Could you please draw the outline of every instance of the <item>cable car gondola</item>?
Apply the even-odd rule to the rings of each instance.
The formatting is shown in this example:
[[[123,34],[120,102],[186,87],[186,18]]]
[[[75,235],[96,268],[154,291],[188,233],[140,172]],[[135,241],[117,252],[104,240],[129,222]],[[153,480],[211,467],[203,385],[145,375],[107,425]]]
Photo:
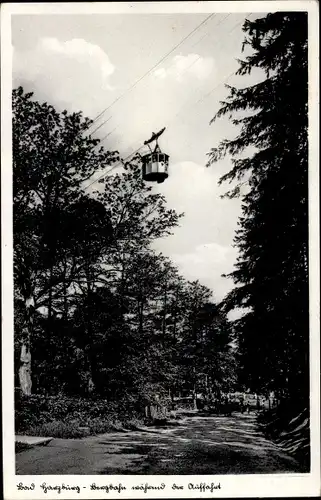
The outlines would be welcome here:
[[[149,153],[142,156],[142,176],[145,181],[150,181],[160,183],[164,182],[168,175],[169,156],[162,152],[158,144],[158,138],[162,135],[165,130],[165,127],[157,133],[153,133],[151,138],[143,144],[148,146],[150,151]],[[153,141],[157,141],[156,142],[154,150],[153,151],[150,145]]]

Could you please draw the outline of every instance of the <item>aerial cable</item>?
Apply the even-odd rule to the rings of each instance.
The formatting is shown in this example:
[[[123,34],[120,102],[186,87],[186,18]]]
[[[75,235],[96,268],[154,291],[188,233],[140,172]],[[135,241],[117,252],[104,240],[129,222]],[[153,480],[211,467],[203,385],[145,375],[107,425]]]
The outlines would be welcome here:
[[[200,54],[190,65],[186,67],[182,73],[183,74],[187,72],[192,66],[198,62],[202,57]],[[197,45],[207,36],[209,36],[209,32],[207,32],[190,48],[192,48]],[[215,26],[216,27],[226,21],[226,19],[232,14],[227,14],[223,19],[218,22]],[[118,128],[118,124],[115,129],[111,132],[104,136],[100,141],[100,143],[101,143]],[[100,127],[100,126],[95,129],[95,131],[91,133],[91,135],[95,133]],[[101,126],[105,124],[107,122],[103,122]],[[235,29],[237,25],[232,28]],[[93,119],[96,120],[97,118]]]
[[[221,81],[212,88],[209,92],[204,95],[198,100],[195,102],[190,104],[187,109],[193,108],[195,106],[200,103],[212,94],[217,88],[223,84],[227,84],[226,83],[235,73],[234,69],[229,75],[227,75],[225,79]],[[185,108],[188,104],[188,102],[182,106],[174,117],[170,122],[170,125],[167,126],[169,126],[173,123]]]
[[[222,83],[226,84],[229,79],[235,74],[235,70],[234,70],[226,77],[225,78],[223,82],[220,82],[215,86],[206,94],[197,101],[196,102],[194,105],[192,103],[192,107],[193,107],[201,102],[211,95]],[[238,26],[244,22],[244,20],[242,20],[233,27],[228,33],[228,34],[232,32]],[[252,15],[251,13],[246,17],[250,17]]]
[[[208,21],[210,17],[218,15],[217,14],[213,14],[206,19],[188,35],[178,44],[167,54],[152,68],[144,75],[138,80],[118,98],[110,104],[110,106],[106,108],[94,118],[92,124],[87,128],[90,128],[113,104],[120,99],[125,95],[127,91],[129,91],[133,88],[146,76],[152,71],[179,46],[198,29],[200,28],[200,26]],[[198,45],[202,40],[210,35],[208,31],[190,47],[191,49]],[[230,12],[214,26],[215,28],[225,22],[227,18],[231,16]],[[191,66],[195,64],[202,56],[199,56],[191,65]],[[183,73],[184,73],[191,67],[188,66]],[[171,63],[170,67],[174,65]]]
[[[90,136],[94,134],[96,132],[104,125],[113,117],[111,116],[107,119],[92,132],[91,132]]]
[[[205,38],[211,33],[207,32],[196,42],[196,43],[191,46],[191,48],[195,47],[197,45]],[[214,26],[217,27],[223,23],[224,22],[225,22],[228,17],[231,16],[231,13],[229,13],[220,21]]]
[[[95,183],[107,175],[118,166],[122,164],[129,158],[141,150],[145,146],[142,145],[132,153],[128,155],[125,159],[119,162],[108,170],[109,171],[105,172],[91,183],[83,189],[87,189]],[[190,106],[191,108],[195,106],[204,100],[208,97],[221,85],[226,83],[235,73],[234,69],[224,80],[220,82],[214,87],[208,93],[203,96],[197,101]],[[167,125],[167,129],[175,121],[186,105],[186,103],[178,112],[170,122],[170,125]],[[228,33],[228,34],[232,32],[238,26],[244,22],[244,20],[242,20],[233,27]],[[212,16],[208,16],[201,24],[203,24]],[[113,131],[105,136],[101,141],[101,142],[109,136]],[[191,66],[196,63],[198,59],[197,58],[187,69]],[[231,14],[229,14],[220,22],[222,22]],[[200,26],[199,24],[198,28],[194,28],[194,33]],[[249,17],[252,15],[251,13],[247,16]],[[189,33],[191,34],[187,36],[189,36],[193,33]],[[164,58],[168,56],[164,56],[163,60]]]
[[[197,101],[196,101],[195,105],[199,104],[200,103],[212,94],[218,87],[224,83],[225,85],[229,79],[235,74],[235,70],[233,70],[226,78],[224,81],[225,82],[220,82],[214,87],[206,94]]]
[[[193,103],[186,109],[190,109],[192,107],[193,107],[201,102],[211,95],[220,85],[225,84],[226,84],[229,79],[235,74],[235,70],[233,70],[230,74],[226,76],[224,80],[215,85],[208,93],[202,96],[199,100],[194,103]],[[186,102],[179,110],[174,117],[170,122],[171,125],[177,118],[188,104],[188,102]],[[231,29],[228,33],[229,34],[241,24],[245,21],[243,20],[239,22],[233,27]],[[246,17],[250,17],[252,15],[251,13]],[[198,61],[196,59],[193,63],[193,64]]]
[[[97,182],[104,177],[105,177],[113,170],[118,166],[122,165],[125,161],[136,153],[140,151],[144,146],[144,144],[141,146],[132,153],[127,156],[124,160],[120,161],[115,165],[111,167],[111,168],[89,184],[83,189],[87,189],[95,183]],[[219,82],[213,89],[200,99],[191,105],[190,107],[194,107],[195,106],[203,100],[207,98],[212,92],[222,84],[227,82],[231,76],[236,72],[232,71],[227,77],[224,81]],[[169,126],[171,126],[178,116],[181,113],[183,108],[185,108],[185,104],[178,112],[166,127],[168,129]],[[110,132],[104,139],[109,135],[113,132]]]
[[[189,38],[203,25],[208,22],[210,18],[212,18],[215,14],[213,13],[208,16],[197,26],[177,44],[167,53],[154,65],[145,73],[130,86],[124,93],[119,96],[109,105],[101,112],[96,116],[90,126],[91,126],[108,110],[117,102],[135,87],[142,80],[147,76],[160,64],[173,52],[180,46]]]
[[[202,56],[198,56],[190,65],[186,67],[182,73],[182,75],[186,72],[195,64],[200,60]],[[120,126],[118,124],[112,131],[108,133],[101,139],[100,138],[100,142],[98,145],[100,144],[109,136]],[[91,135],[93,134],[105,124],[109,119],[105,121],[102,124],[96,128],[95,131],[90,134]]]
[[[190,47],[191,49],[198,45],[203,39],[209,36],[209,32],[207,32]],[[102,116],[107,109],[105,109],[94,118],[92,124],[88,125],[88,129]],[[231,14],[227,14],[220,22],[215,25],[216,28],[218,26],[227,19]],[[167,54],[162,60],[158,62],[156,66],[149,71],[151,71],[165,59],[169,54]],[[184,71],[185,73],[185,71],[190,68],[188,66]],[[172,63],[169,68],[174,65]],[[129,89],[122,95],[126,95],[125,94]],[[195,61],[191,64],[193,65],[196,61]],[[109,106],[111,106],[115,103],[111,103],[111,105]],[[212,15],[216,16],[216,13]],[[137,81],[134,85],[138,83]],[[116,100],[113,102],[116,102],[117,98]],[[177,48],[177,47],[178,46],[174,47]],[[174,50],[176,49],[171,49]],[[122,97],[121,95],[120,98]],[[92,134],[94,133],[93,131]]]
[[[96,145],[98,146],[108,137],[117,129],[117,125],[113,130],[109,132],[101,139],[100,140],[99,144]]]
[[[121,165],[129,158],[141,150],[144,146],[144,145],[140,146],[140,147],[130,154],[123,160],[118,162],[118,163],[102,174],[98,178],[94,180],[88,185],[83,189],[87,189],[95,183],[102,179],[104,177],[108,176],[112,170]],[[211,95],[221,84],[226,83],[229,79],[235,72],[236,71],[234,71],[229,74],[225,80],[218,83],[213,89],[200,99],[191,105],[190,107],[194,107],[195,106]],[[178,112],[166,127],[168,129],[174,122],[182,111],[183,108],[185,108],[185,104]],[[109,135],[113,132],[110,132],[104,139]]]
[[[111,168],[89,184],[83,189],[87,189],[95,183],[102,179],[104,177],[108,176],[111,171],[118,166],[122,165],[129,158],[141,150],[144,146],[144,144],[141,146],[132,153],[127,156],[124,160],[120,161],[115,165],[111,167]],[[190,107],[193,107],[204,100],[205,99],[217,88],[222,84],[227,82],[229,79],[235,72],[233,71],[228,75],[226,79],[218,84],[208,93],[199,100],[192,104]],[[173,119],[166,128],[168,129],[169,126],[171,126],[181,112],[185,105],[178,111],[178,112],[174,117]],[[104,139],[109,135],[113,132],[110,132]]]
[[[139,152],[144,146],[143,144],[142,146],[141,146],[131,153],[124,159],[120,161],[119,161],[108,170],[102,174],[96,179],[95,179],[88,185],[83,188],[85,190],[86,190],[95,183],[97,182],[108,175],[109,173],[117,167],[124,164],[126,160],[127,160],[132,156]]]

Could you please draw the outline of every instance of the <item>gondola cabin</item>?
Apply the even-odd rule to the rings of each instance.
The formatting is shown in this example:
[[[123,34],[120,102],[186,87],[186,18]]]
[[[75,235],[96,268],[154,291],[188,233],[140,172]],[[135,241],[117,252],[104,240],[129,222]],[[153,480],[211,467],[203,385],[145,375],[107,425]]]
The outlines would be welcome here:
[[[169,156],[161,151],[158,145],[157,141],[159,136],[163,133],[165,129],[163,129],[156,134],[153,134],[151,139],[143,144],[148,145],[150,152],[142,157],[142,176],[145,181],[149,181],[153,182],[162,183],[168,176]],[[149,145],[152,141],[156,141],[156,145],[154,150],[151,149]]]
[[[143,165],[143,178],[145,181],[149,181],[161,183],[168,177],[168,173],[169,157],[167,154],[155,150],[155,151],[142,157]]]

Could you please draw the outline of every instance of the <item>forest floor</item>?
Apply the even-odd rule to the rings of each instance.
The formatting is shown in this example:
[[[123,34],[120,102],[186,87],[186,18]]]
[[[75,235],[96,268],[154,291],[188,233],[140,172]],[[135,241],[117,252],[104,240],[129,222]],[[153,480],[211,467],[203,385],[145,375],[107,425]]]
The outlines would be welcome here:
[[[177,425],[164,428],[153,428],[124,432],[117,432],[77,439],[54,439],[46,446],[35,447],[16,454],[16,474],[44,475],[67,474],[93,475],[106,474],[114,475],[157,474],[179,475],[184,474],[229,474],[280,473],[301,472],[300,467],[296,461],[284,452],[275,444],[264,437],[257,423],[257,417],[253,414],[234,414],[230,416],[201,416],[190,411]]]

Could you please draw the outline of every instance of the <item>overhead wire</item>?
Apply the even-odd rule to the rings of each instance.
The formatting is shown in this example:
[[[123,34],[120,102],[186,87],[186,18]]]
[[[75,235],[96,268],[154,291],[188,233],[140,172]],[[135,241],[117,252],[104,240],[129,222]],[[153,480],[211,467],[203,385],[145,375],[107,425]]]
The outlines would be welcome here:
[[[93,135],[95,133],[104,125],[113,117],[111,116],[107,119],[92,132],[91,133],[90,135]]]
[[[205,38],[209,36],[209,32],[207,32],[190,47],[193,48],[197,45]],[[197,59],[196,59],[182,72],[184,73],[200,60],[202,56],[198,56]],[[225,22],[228,17],[232,15],[229,13],[220,21],[214,26],[217,27],[224,22]],[[174,66],[174,63],[170,65],[169,69],[173,66]],[[96,128],[95,131],[90,134],[92,134],[96,131],[98,130]],[[116,127],[117,128],[119,125],[116,126]],[[216,15],[215,13],[214,16]]]
[[[83,189],[87,189],[94,184],[100,180],[104,177],[108,176],[110,172],[114,170],[117,167],[121,165],[132,156],[139,152],[145,145],[141,145],[141,146],[131,153],[123,160],[118,162],[114,165],[106,172],[102,174],[96,179],[95,179],[88,185]],[[231,76],[235,74],[235,70],[234,70],[222,81],[221,81],[206,94],[197,101],[193,103],[190,107],[193,107],[201,102],[211,95],[219,86],[226,83],[231,77]],[[174,117],[169,126],[166,127],[168,130],[168,127],[173,124],[173,123],[181,113],[186,104],[178,111],[178,112]],[[244,20],[242,20],[233,27],[228,33],[229,34],[238,26],[244,22]],[[101,141],[101,142],[112,133],[115,129],[113,131],[108,133]],[[196,63],[198,59],[197,59],[186,69],[189,69],[192,65]],[[221,24],[226,18],[230,16],[229,14],[218,24]],[[253,14],[249,13],[248,16],[249,17]],[[202,39],[206,36],[204,35]],[[202,24],[204,24],[205,20]]]
[[[109,168],[109,170],[101,174],[99,177],[95,179],[89,184],[82,189],[86,190],[87,189],[100,180],[104,177],[105,177],[113,170],[117,167],[123,164],[132,156],[139,152],[144,146],[145,145],[141,145],[141,146],[131,153],[126,157],[122,160],[117,162],[116,164]]]
[[[114,165],[91,183],[83,189],[87,189],[95,183],[102,179],[104,177],[108,176],[110,173],[112,171],[117,167],[123,164],[125,161],[138,152],[145,146],[143,145],[130,154],[123,160]],[[230,77],[234,74],[234,71],[232,71],[223,82],[221,82],[217,85],[208,93],[195,103],[192,104],[192,108],[193,107],[205,99],[218,87],[223,83],[226,83]],[[167,129],[170,127],[177,118],[177,116],[181,113],[181,109],[174,118],[166,128]],[[110,135],[110,133],[106,135]]]
[[[225,83],[235,74],[235,70],[233,70],[230,74],[226,76],[207,93],[195,102],[190,105],[187,109],[189,109],[193,107],[201,102],[210,96],[217,88],[223,84],[227,84]],[[185,108],[188,104],[190,102],[186,102],[179,110],[171,121],[170,124],[172,124],[177,118]],[[233,31],[241,24],[245,21],[241,20],[228,31],[227,35],[228,35]],[[246,16],[250,17],[252,14],[250,13]]]
[[[200,60],[202,56],[199,55],[190,65],[186,67],[182,73],[183,74],[185,73],[194,65]],[[231,16],[230,12],[214,26],[215,28],[222,24],[222,23],[226,21],[227,18]],[[206,32],[199,40],[190,47],[192,48],[199,44],[205,37],[209,36],[209,32]],[[113,131],[108,134],[101,139],[99,144],[100,144],[112,133],[117,129],[119,125],[117,125],[113,130]],[[90,135],[94,134],[100,127],[101,126],[99,126]],[[174,64],[171,64],[169,68],[170,69]],[[213,14],[214,16],[217,14]],[[105,121],[104,124],[106,123]]]
[[[97,145],[101,145],[101,143],[109,136],[117,129],[117,125],[113,130],[109,132],[101,139],[100,138],[100,143]]]
[[[208,16],[198,25],[189,33],[177,44],[167,53],[155,64],[145,73],[132,84],[124,93],[119,96],[110,104],[105,108],[94,118],[92,123],[90,124],[89,128],[108,110],[117,102],[125,96],[129,92],[134,88],[160,64],[179,47],[189,38],[202,26],[210,20],[215,14],[213,13]]]
[[[113,166],[105,172],[95,179],[88,185],[83,189],[87,189],[100,180],[105,176],[106,176],[113,170],[120,165],[129,158],[141,150],[143,146],[141,146],[129,155],[122,161]],[[214,14],[209,16],[197,27],[177,45],[165,56],[153,67],[153,69],[157,66],[171,53],[187,39],[193,33],[209,20],[209,19],[217,14]],[[102,142],[116,130],[117,125],[112,131],[108,133],[102,138],[97,146],[100,146]],[[192,48],[201,42],[205,37],[209,35],[207,31],[194,45],[193,43]],[[200,56],[190,64],[184,71],[185,72],[199,60],[201,56]],[[111,117],[106,120],[91,133],[91,135],[103,126]],[[227,14],[216,26],[221,24],[232,14]]]

